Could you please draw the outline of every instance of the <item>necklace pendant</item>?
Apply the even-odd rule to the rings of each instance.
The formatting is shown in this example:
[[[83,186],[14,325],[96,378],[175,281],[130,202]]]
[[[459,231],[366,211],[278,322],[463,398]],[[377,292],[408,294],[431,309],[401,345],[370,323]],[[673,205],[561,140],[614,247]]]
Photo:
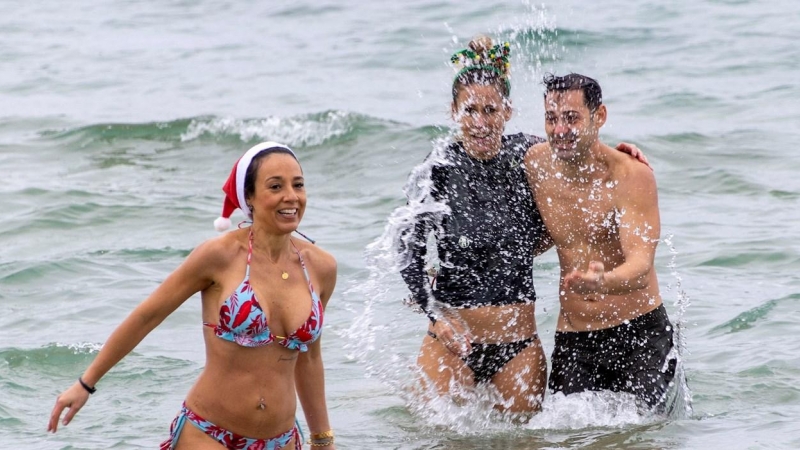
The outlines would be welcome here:
[[[289,274],[288,273],[284,271],[281,276],[282,279],[285,280],[289,278]]]

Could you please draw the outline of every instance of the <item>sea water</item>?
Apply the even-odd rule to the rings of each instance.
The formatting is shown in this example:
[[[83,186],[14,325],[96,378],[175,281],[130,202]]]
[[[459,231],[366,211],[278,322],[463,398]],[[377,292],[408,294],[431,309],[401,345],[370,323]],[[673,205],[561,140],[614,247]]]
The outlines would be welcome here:
[[[800,351],[795,337],[800,333],[800,195],[798,142],[800,117],[800,5],[795,1],[714,0],[662,2],[652,1],[471,2],[419,0],[403,2],[322,1],[264,2],[70,2],[5,0],[0,6],[0,273],[0,449],[153,448],[167,436],[168,426],[204,363],[199,298],[188,300],[99,383],[97,392],[72,423],[52,436],[44,432],[55,397],[81,374],[115,326],[202,241],[215,235],[212,224],[222,206],[221,184],[243,150],[262,140],[279,140],[296,148],[306,173],[309,204],[301,229],[339,260],[339,280],[327,311],[323,344],[329,412],[339,449],[496,449],[613,448],[617,449],[800,448]],[[633,142],[648,154],[658,183],[663,236],[655,259],[665,305],[678,329],[689,393],[686,413],[665,419],[638,414],[628,398],[602,393],[546,398],[544,412],[522,427],[494,419],[480,398],[465,407],[445,402],[422,408],[405,391],[427,322],[401,302],[408,294],[397,272],[374,270],[390,248],[378,249],[396,210],[406,204],[403,189],[410,173],[450,132],[450,54],[481,32],[512,43],[512,98],[516,113],[506,131],[543,134],[542,74],[577,72],[599,79],[610,116],[600,136],[606,143]],[[538,328],[547,354],[552,351],[557,311],[557,258],[552,250],[535,261]]]

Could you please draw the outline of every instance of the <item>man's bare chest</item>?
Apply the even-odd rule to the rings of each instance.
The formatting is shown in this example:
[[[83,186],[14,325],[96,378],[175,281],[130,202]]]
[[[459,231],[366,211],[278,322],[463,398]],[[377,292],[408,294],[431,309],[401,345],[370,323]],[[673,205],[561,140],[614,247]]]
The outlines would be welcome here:
[[[576,185],[566,182],[550,182],[536,187],[536,201],[545,224],[556,245],[563,246],[602,244],[617,239],[622,211],[618,211],[613,200],[615,184],[602,182],[598,182],[587,185]]]

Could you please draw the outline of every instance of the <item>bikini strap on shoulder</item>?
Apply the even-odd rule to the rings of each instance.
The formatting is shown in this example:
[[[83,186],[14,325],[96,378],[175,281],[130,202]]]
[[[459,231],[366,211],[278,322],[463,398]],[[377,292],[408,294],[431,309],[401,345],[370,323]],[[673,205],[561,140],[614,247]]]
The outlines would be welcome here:
[[[290,242],[296,253],[298,257],[307,282],[308,282],[310,288],[313,292],[313,287],[311,287],[311,282],[310,277],[308,272],[303,258],[300,252],[300,251],[294,243],[292,239],[290,237]]]
[[[254,235],[253,237],[252,227],[249,231],[248,241],[248,253],[247,258],[246,277],[249,279],[252,254]]]
[[[302,267],[305,269],[304,259],[303,258],[300,252],[300,251],[291,238],[290,239],[290,243],[298,257],[300,261]]]

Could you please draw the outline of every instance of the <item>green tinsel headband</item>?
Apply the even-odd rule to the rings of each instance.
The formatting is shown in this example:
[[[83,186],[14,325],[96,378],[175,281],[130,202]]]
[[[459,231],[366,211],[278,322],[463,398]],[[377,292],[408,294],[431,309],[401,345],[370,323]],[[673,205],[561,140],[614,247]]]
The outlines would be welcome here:
[[[470,49],[463,49],[453,54],[450,61],[457,66],[464,66],[456,75],[453,83],[455,85],[461,75],[474,70],[487,70],[494,73],[504,80],[506,84],[507,93],[510,94],[510,82],[508,78],[508,73],[510,66],[510,45],[507,41],[502,44],[499,44],[492,47],[487,52],[481,53],[476,52]]]

